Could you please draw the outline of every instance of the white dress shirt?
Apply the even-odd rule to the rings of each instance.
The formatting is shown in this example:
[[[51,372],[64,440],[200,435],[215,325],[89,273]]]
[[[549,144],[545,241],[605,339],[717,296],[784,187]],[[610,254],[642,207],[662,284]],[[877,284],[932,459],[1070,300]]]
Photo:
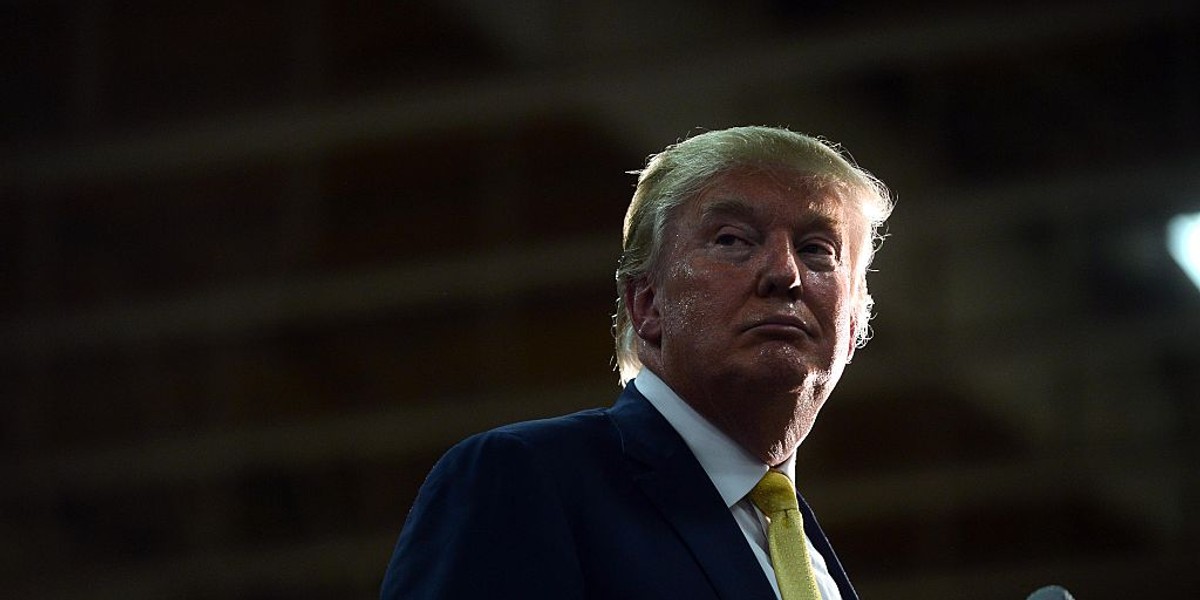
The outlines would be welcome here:
[[[660,378],[647,368],[643,368],[633,382],[636,387],[664,417],[681,436],[713,483],[729,508],[774,590],[776,597],[780,597],[778,586],[770,559],[766,536],[766,519],[747,496],[769,468],[708,421],[683,400]],[[824,600],[842,600],[836,584],[829,574],[824,557],[814,548],[806,534],[805,538],[819,590]],[[794,481],[795,454],[777,468]]]

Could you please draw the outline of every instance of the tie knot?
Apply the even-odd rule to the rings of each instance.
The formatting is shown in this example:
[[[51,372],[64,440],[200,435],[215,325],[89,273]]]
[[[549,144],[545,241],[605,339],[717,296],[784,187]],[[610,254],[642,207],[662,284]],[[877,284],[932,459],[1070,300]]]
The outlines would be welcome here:
[[[792,482],[785,474],[772,470],[768,470],[761,480],[751,491],[749,495],[753,503],[764,513],[769,516],[785,510],[798,510],[798,503],[795,489]]]

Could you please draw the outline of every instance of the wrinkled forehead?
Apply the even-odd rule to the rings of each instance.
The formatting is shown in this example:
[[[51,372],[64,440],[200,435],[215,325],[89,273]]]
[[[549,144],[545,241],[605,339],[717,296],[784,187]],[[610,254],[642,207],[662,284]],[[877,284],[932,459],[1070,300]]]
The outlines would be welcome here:
[[[713,215],[724,215],[745,217],[764,216],[755,214],[759,209],[754,197],[764,190],[797,210],[791,212],[814,221],[821,221],[831,226],[845,229],[852,240],[869,238],[868,218],[865,211],[868,191],[833,174],[804,171],[784,167],[762,168],[743,167],[726,171],[715,175],[679,206],[669,220],[676,221],[684,214],[691,213],[693,217],[701,219]]]

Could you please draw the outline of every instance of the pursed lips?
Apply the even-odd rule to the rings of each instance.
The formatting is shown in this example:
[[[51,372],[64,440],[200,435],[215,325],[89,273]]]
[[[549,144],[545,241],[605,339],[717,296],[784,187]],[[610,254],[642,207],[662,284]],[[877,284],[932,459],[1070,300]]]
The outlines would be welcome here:
[[[771,332],[783,335],[794,335],[803,334],[811,337],[813,333],[808,323],[800,317],[792,315],[772,315],[764,318],[755,320],[745,329],[746,331],[755,330],[766,332]]]

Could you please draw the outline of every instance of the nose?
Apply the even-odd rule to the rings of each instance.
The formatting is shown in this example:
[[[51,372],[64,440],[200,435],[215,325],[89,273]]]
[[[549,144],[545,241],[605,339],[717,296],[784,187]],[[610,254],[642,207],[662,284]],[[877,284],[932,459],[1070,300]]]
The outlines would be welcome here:
[[[763,260],[757,283],[757,292],[760,297],[784,296],[793,301],[799,298],[801,291],[801,275],[795,247],[790,239],[772,240],[763,247]]]

